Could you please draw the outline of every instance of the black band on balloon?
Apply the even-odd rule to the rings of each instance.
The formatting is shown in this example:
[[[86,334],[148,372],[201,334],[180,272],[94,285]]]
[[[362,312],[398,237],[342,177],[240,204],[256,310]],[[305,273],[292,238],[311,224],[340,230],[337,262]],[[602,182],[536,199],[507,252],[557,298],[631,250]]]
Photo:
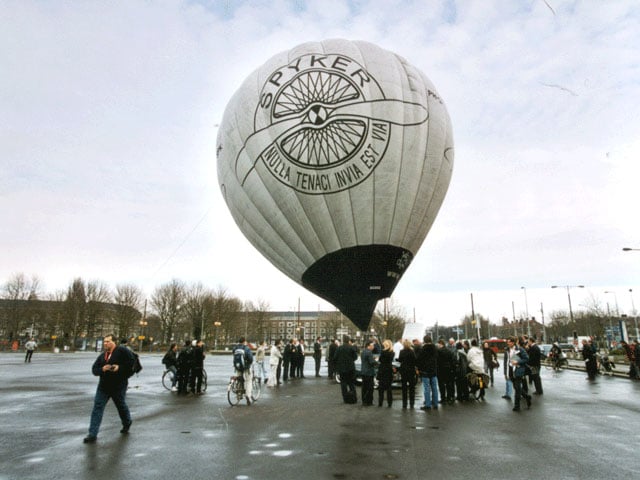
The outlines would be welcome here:
[[[390,296],[413,258],[413,254],[404,248],[387,245],[368,245],[346,248],[326,255],[308,268],[302,276],[302,283],[304,287],[333,304],[358,327],[362,330],[367,329],[378,301]]]

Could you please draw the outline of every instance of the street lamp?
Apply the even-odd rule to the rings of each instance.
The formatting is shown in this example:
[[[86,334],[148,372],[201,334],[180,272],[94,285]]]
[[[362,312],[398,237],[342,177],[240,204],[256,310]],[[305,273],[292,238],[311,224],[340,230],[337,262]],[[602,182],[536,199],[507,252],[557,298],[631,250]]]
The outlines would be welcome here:
[[[619,311],[618,305],[617,296],[616,292],[612,291],[604,291],[605,294],[613,294],[614,296],[616,308],[616,314],[618,317],[620,316]]]
[[[609,304],[607,301],[607,310],[609,318],[609,320],[610,336],[609,347],[611,347],[612,343],[615,339],[610,311],[609,310]],[[618,318],[620,317],[616,292],[612,291],[604,291],[605,294],[613,294],[614,296],[616,307],[616,315]]]
[[[555,285],[551,287],[553,289],[558,288],[562,288],[560,287],[566,288],[567,292],[569,306],[570,320],[573,325],[574,322],[572,307],[570,293],[570,289],[573,288],[584,288],[584,285],[578,285],[574,286],[570,285],[561,286]]]
[[[630,287],[629,291],[631,302],[632,309],[632,313],[634,316],[634,320],[636,332],[636,337],[637,341],[640,338],[638,328],[638,318],[637,313],[635,309],[635,307],[633,295],[633,291]]]
[[[214,344],[214,350],[217,350],[218,329],[221,325],[221,322],[219,321],[215,321],[214,324],[215,329]]]
[[[138,336],[139,342],[139,349],[137,349],[141,352],[142,351],[142,347],[143,341],[145,338],[144,333],[144,329],[148,324],[148,323],[144,318],[139,322],[141,329],[141,331],[139,337]]]
[[[522,286],[521,289],[523,290],[525,299],[525,309],[527,320],[527,333],[528,337],[531,337],[530,322],[528,306],[528,302],[527,295],[526,287]]]

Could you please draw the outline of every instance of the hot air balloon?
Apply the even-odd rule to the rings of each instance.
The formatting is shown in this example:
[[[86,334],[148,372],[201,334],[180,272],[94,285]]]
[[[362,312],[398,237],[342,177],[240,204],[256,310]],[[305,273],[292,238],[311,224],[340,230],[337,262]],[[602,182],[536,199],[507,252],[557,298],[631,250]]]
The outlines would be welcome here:
[[[333,304],[360,329],[367,329],[378,300],[390,297],[427,235],[443,201],[450,181],[454,156],[450,118],[441,97],[426,76],[400,56],[367,42],[334,39],[303,44],[274,56],[246,79],[227,105],[217,138],[217,169],[222,194],[238,227],[253,245],[282,272],[312,292]]]

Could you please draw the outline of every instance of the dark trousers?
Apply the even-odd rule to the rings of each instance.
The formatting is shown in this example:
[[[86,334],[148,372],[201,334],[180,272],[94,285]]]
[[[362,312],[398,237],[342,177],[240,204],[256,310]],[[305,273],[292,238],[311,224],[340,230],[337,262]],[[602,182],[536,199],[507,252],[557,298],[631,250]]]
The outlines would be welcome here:
[[[378,405],[381,406],[383,405],[385,394],[386,393],[387,404],[390,408],[392,406],[393,398],[391,386],[389,384],[388,388],[383,388],[383,387],[379,385],[378,394]]]
[[[279,360],[276,371],[276,380],[277,380],[276,384],[279,385],[280,385],[281,381],[282,365],[282,361],[280,358]]]
[[[443,375],[437,375],[441,403],[444,403],[446,401],[451,401],[455,400],[455,383],[453,375]]]
[[[538,394],[542,394],[543,392],[540,375],[539,373],[532,373],[530,376],[530,382],[533,383],[535,389],[535,393]],[[539,372],[539,368],[538,367],[537,372]]]
[[[457,394],[457,401],[464,401],[469,400],[469,389],[468,382],[466,376],[459,376],[461,377],[456,377],[455,382]]]
[[[321,360],[321,356],[319,355],[314,355],[315,367],[315,374],[316,376],[320,376],[320,372]]]
[[[289,359],[285,359],[282,364],[282,377],[283,381],[287,381],[289,376],[290,363],[291,363]]]
[[[357,398],[355,384],[355,371],[347,371],[345,372],[339,372],[340,376],[340,383],[342,396],[345,403],[349,403],[348,398],[352,391],[355,397],[357,402]]]
[[[596,358],[592,358],[585,362],[586,369],[588,376],[589,380],[593,380],[596,378],[597,374],[597,363],[595,359]]]
[[[417,378],[415,372],[407,373],[401,373],[402,403],[403,408],[407,408],[407,400],[411,408],[413,408],[415,403],[415,387],[417,382]]]
[[[372,405],[373,403],[374,380],[374,376],[368,376],[362,375],[362,389],[361,393],[362,397],[362,405]]]
[[[515,377],[512,379],[513,383],[514,391],[515,395],[514,400],[514,408],[519,409],[520,407],[520,401],[522,397],[528,400],[531,398],[525,390],[526,382],[524,377]]]
[[[123,426],[127,426],[131,424],[131,419],[130,412],[125,400],[127,388],[127,382],[124,382],[121,386],[112,391],[107,391],[98,387],[94,399],[94,404],[90,419],[89,436],[93,437],[97,437],[103,416],[104,410],[109,399],[112,399],[116,407]]]
[[[203,378],[203,367],[194,367],[191,372],[190,383],[189,387],[191,392],[201,393],[202,382]]]
[[[190,373],[191,369],[182,367],[178,369],[178,393],[186,394],[189,386],[190,378]]]
[[[33,354],[33,350],[28,350],[26,351],[25,362],[31,362],[31,358]]]

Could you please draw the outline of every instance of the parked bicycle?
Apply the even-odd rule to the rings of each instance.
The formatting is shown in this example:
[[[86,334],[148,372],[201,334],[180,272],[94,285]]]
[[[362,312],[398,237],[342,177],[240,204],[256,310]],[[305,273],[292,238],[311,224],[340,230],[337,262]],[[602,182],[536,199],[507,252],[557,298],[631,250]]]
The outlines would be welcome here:
[[[238,405],[243,398],[246,398],[246,394],[244,377],[241,375],[235,375],[230,377],[230,381],[227,390],[227,398],[230,405],[233,406]],[[255,371],[252,366],[252,388],[251,401],[254,402],[258,400],[261,394],[261,387],[262,385],[259,378],[255,375]]]
[[[174,381],[174,373],[170,370],[164,370],[162,377],[162,384],[164,388],[170,391],[172,390],[172,386],[175,382]],[[202,385],[201,390],[202,392],[206,392],[207,386],[207,375],[206,370],[203,369]]]
[[[486,387],[490,382],[490,378],[488,374],[482,373],[471,372],[467,374],[467,380],[469,387],[471,396],[477,400],[484,399]]]

